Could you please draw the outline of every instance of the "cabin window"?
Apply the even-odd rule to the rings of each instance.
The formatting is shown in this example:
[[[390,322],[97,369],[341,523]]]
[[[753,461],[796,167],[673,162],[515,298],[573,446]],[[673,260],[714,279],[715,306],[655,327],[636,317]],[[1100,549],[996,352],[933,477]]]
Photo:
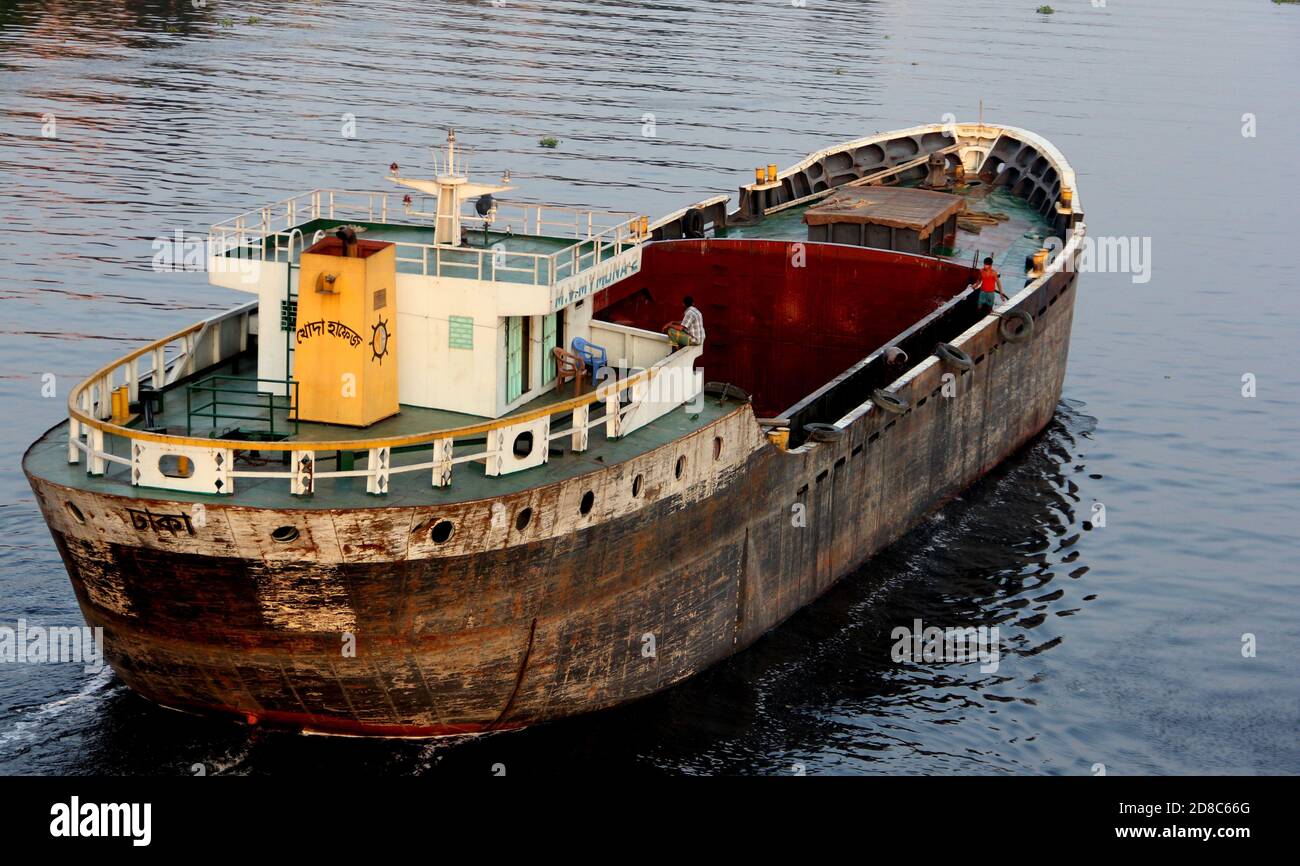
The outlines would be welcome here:
[[[534,328],[532,317],[522,317],[522,343],[521,376],[523,383],[523,391],[529,391],[532,387],[532,374],[531,361],[533,349],[532,344],[532,332]]]
[[[378,311],[387,307],[387,294],[386,289],[379,289],[374,292],[373,299],[373,310]]]
[[[280,300],[280,331],[291,332],[296,331],[297,304],[296,295],[291,293],[286,300]]]
[[[449,348],[473,350],[473,317],[449,316]]]

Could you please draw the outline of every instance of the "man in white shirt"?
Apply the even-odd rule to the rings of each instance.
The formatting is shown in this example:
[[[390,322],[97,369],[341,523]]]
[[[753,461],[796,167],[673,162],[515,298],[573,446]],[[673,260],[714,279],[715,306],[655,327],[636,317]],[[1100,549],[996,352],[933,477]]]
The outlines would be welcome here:
[[[665,330],[675,347],[680,348],[689,345],[701,345],[705,339],[705,332],[702,314],[699,309],[694,306],[692,297],[688,295],[683,298],[685,311],[680,321],[670,322],[665,326]]]

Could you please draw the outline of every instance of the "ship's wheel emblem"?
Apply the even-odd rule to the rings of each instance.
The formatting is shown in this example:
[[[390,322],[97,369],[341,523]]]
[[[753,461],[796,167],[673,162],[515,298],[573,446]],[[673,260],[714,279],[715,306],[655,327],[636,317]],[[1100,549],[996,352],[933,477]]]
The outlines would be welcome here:
[[[386,320],[380,319],[378,323],[372,326],[372,336],[370,344],[373,353],[372,360],[378,360],[382,365],[382,359],[388,352],[389,333]]]

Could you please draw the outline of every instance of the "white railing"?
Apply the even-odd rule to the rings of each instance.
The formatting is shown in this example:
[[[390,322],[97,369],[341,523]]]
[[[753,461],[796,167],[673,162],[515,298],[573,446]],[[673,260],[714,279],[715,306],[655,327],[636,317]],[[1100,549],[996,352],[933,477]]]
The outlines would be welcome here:
[[[138,401],[140,384],[147,376],[153,389],[160,390],[181,379],[221,363],[248,349],[251,323],[257,312],[257,302],[251,302],[209,318],[133,352],[101,369],[73,389],[69,396],[68,461],[78,464],[83,453],[87,455],[87,469],[90,474],[103,474],[107,462],[130,465],[130,460],[113,452],[106,444],[105,433],[118,429],[134,433],[146,433],[113,424],[113,392],[124,388],[129,402]]]
[[[502,247],[488,249],[396,241],[398,262],[419,267],[420,275],[486,280],[505,274],[507,280],[547,286],[591,268],[645,241],[648,220],[632,214],[500,201],[490,228],[513,235],[570,239],[576,242],[551,254],[508,250]],[[316,220],[386,223],[396,217],[421,214],[420,203],[437,199],[433,196],[409,196],[388,192],[350,192],[319,188],[212,225],[209,232],[210,247],[222,255],[280,262],[293,262],[293,233],[299,236],[298,253],[304,248],[300,225]],[[485,226],[487,219],[462,206],[461,224]]]
[[[125,467],[124,484],[209,494],[233,494],[237,479],[284,479],[294,495],[310,494],[320,479],[365,478],[368,493],[387,494],[391,475],[426,472],[432,487],[448,486],[456,465],[480,461],[487,476],[507,474],[542,465],[550,460],[550,442],[567,439],[573,451],[587,451],[591,431],[603,425],[608,439],[623,436],[698,396],[702,386],[692,368],[700,347],[679,350],[582,395],[514,415],[465,426],[390,437],[369,437],[332,441],[246,441],[185,436],[128,427],[128,418],[113,416],[112,391],[125,386],[136,400],[140,381],[148,373],[156,388],[220,363],[248,347],[249,320],[256,306],[251,303],[198,323],[133,352],[103,368],[74,388],[69,397],[68,462],[84,462],[89,475],[105,476],[111,463]],[[324,455],[365,452],[365,467],[317,471],[317,463]],[[248,451],[290,454],[287,468],[275,469],[239,462],[240,453]],[[592,413],[597,403],[605,407],[601,414]]]
[[[648,225],[648,231],[650,232],[681,219],[688,211],[697,209],[701,210],[721,206],[725,209],[725,205],[730,201],[730,194],[720,194],[708,198],[694,204],[685,206],[658,218]]]
[[[665,334],[593,319],[590,323],[590,341],[605,348],[608,358],[619,359],[620,366],[650,367],[667,357],[673,350],[673,344]]]

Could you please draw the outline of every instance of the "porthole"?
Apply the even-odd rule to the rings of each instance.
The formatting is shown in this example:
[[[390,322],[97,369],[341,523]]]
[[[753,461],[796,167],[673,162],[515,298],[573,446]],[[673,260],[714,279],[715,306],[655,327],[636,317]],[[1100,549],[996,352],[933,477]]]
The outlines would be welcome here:
[[[716,460],[720,459],[722,452],[723,441],[721,437],[715,437],[713,441],[713,459]]]
[[[513,443],[513,453],[518,458],[528,458],[532,453],[534,445],[534,439],[532,431],[525,431],[516,436]]]
[[[686,455],[681,455],[677,460],[675,466],[675,478],[680,480],[684,472],[686,464]]]
[[[85,517],[77,505],[70,501],[65,501],[65,508],[72,518],[80,524],[85,524]]]
[[[634,498],[640,496],[643,485],[643,478],[642,474],[637,474],[633,480],[632,489],[632,494]]]
[[[589,490],[582,497],[580,505],[580,513],[583,515],[587,515],[592,509],[594,505],[594,492]]]
[[[454,527],[451,521],[447,520],[441,520],[430,530],[430,539],[435,543],[441,544],[449,540],[452,536]]]
[[[531,507],[525,507],[517,513],[515,524],[517,530],[521,532],[527,528],[531,521],[532,513]]]
[[[158,472],[167,477],[184,479],[193,476],[195,469],[194,461],[184,455],[166,454],[160,457],[158,463]]]
[[[289,543],[295,540],[299,537],[299,531],[296,527],[289,525],[285,525],[277,528],[271,532],[271,538],[278,543]]]

